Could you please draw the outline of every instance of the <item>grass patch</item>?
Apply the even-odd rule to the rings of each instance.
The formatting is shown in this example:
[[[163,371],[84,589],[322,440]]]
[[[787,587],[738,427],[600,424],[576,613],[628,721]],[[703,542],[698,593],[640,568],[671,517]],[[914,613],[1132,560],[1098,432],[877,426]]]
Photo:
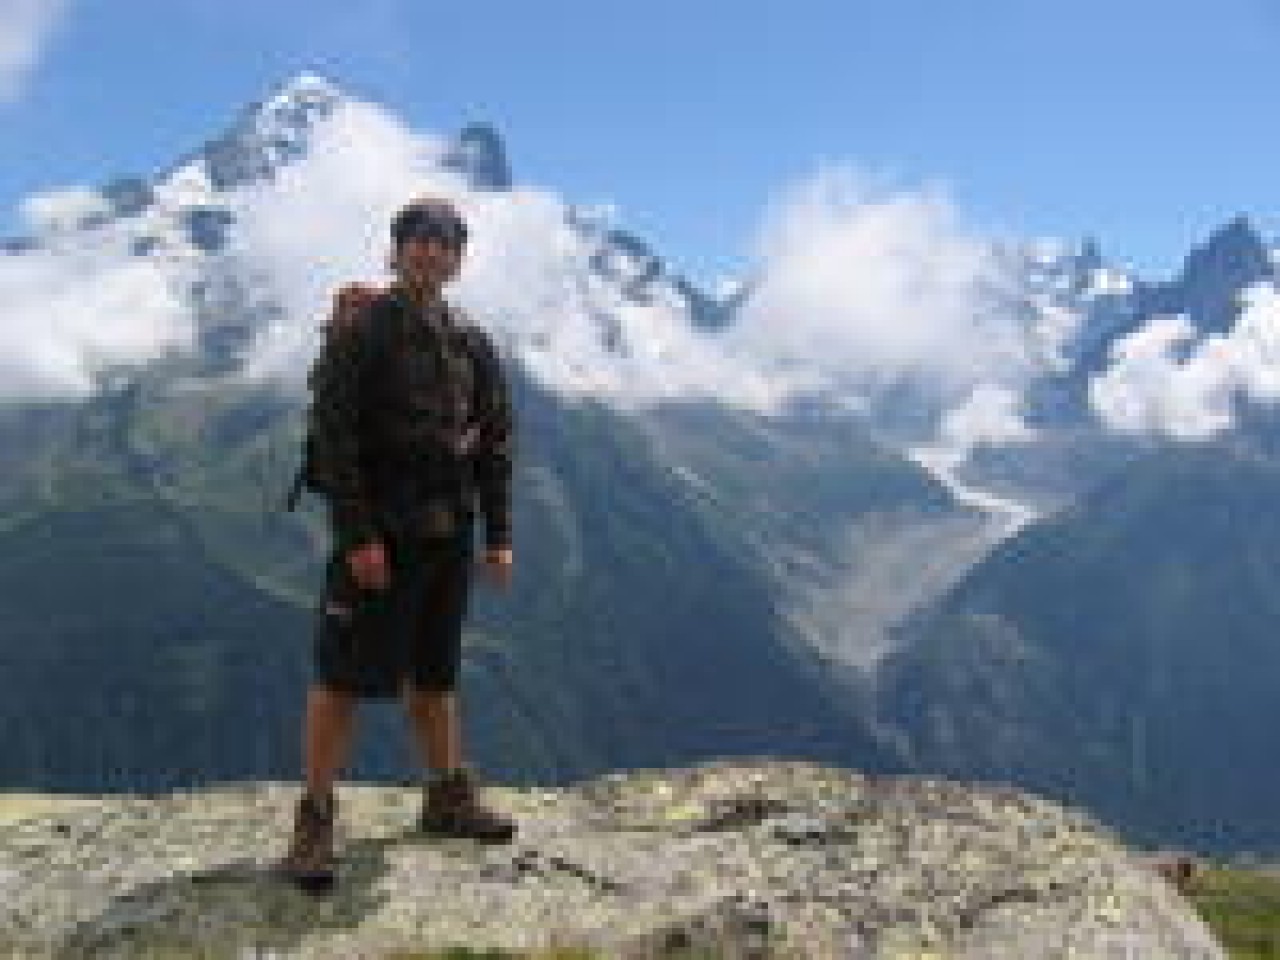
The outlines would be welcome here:
[[[1222,866],[1202,866],[1191,879],[1185,891],[1188,898],[1228,951],[1232,960],[1280,960],[1280,877],[1248,869]]]

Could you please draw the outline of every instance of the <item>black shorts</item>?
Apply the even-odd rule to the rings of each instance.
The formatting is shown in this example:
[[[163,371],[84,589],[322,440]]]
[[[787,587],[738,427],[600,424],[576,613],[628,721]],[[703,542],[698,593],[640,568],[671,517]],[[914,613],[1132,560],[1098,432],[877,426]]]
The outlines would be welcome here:
[[[469,529],[465,535],[447,539],[385,540],[390,568],[390,585],[381,592],[360,588],[354,581],[345,557],[334,552],[327,563],[324,588],[315,615],[313,682],[367,699],[390,699],[399,695],[405,677],[416,689],[453,690],[457,685],[461,656],[462,630],[472,578],[473,551]]]

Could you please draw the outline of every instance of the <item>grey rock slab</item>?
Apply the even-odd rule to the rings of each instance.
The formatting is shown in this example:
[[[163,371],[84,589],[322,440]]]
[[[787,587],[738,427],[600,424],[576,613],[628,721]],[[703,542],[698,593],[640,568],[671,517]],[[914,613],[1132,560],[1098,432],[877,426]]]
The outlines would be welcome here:
[[[806,763],[766,759],[719,761],[683,768],[621,772],[556,790],[485,786],[485,801],[517,819],[518,837],[504,846],[425,838],[411,830],[420,793],[404,786],[339,785],[338,887],[330,897],[314,898],[272,877],[268,868],[286,849],[298,786],[247,784],[156,797],[104,796],[97,807],[0,824],[0,889],[13,893],[0,915],[0,954],[17,957],[130,957],[164,949],[212,957],[380,957],[397,950],[425,951],[457,946],[529,951],[572,945],[592,947],[611,957],[661,957],[713,946],[725,956],[963,960],[1142,957],[1176,960],[1224,960],[1225,954],[1186,900],[1090,817],[1007,787],[906,777],[879,777]]]

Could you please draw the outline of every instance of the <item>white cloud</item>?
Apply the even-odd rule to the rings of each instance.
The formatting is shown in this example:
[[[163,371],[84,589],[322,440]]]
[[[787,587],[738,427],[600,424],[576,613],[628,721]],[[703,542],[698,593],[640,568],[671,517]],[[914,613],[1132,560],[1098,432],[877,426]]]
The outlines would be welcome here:
[[[17,100],[22,94],[68,5],[66,0],[0,0],[0,104]]]
[[[934,192],[880,196],[855,188],[847,171],[825,171],[788,192],[768,210],[759,237],[759,283],[737,325],[719,333],[702,333],[690,323],[685,302],[661,279],[639,300],[589,268],[617,211],[604,207],[570,224],[565,201],[551,191],[527,186],[501,192],[470,192],[463,177],[439,166],[449,141],[412,130],[378,106],[347,99],[311,131],[309,152],[265,181],[213,198],[198,176],[189,190],[157,189],[165,210],[191,202],[228,204],[237,221],[224,254],[251,285],[249,300],[279,302],[281,316],[260,330],[243,372],[247,379],[271,379],[301,390],[334,289],[353,280],[386,282],[389,219],[408,198],[426,193],[451,197],[467,216],[472,238],[461,275],[448,292],[516,353],[531,374],[562,394],[599,396],[623,406],[696,395],[761,410],[774,409],[793,391],[912,378],[944,408],[958,407],[947,422],[966,436],[1017,436],[1016,396],[1035,359],[1010,303],[1017,279],[988,243],[964,230],[952,205]],[[88,269],[69,268],[68,250],[37,271],[40,254],[13,259],[5,268],[37,310],[36,272],[52,286],[48,295],[93,303],[96,288],[130,288],[129,327],[65,321],[44,331],[42,353],[16,335],[1,345],[15,384],[85,390],[92,359],[118,334],[118,355],[139,359],[190,339],[189,322],[171,300],[174,284],[160,265],[100,248]],[[101,201],[92,192],[67,190],[29,200],[23,213],[48,236],[92,246],[113,231],[71,229]],[[102,314],[96,306],[68,315]]]
[[[411,131],[390,114],[373,105],[348,100],[316,130],[310,153],[271,181],[238,191],[233,200],[238,220],[234,254],[263,271],[286,309],[284,318],[260,337],[245,374],[300,385],[319,341],[317,332],[336,287],[353,280],[384,282],[390,278],[383,261],[389,249],[388,224],[396,209],[412,196],[430,194],[450,197],[467,218],[471,238],[463,269],[446,293],[517,350],[526,369],[548,386],[565,394],[602,396],[620,404],[640,404],[695,392],[762,407],[776,402],[784,378],[765,375],[690,324],[683,302],[656,289],[652,303],[638,303],[592,275],[588,262],[600,241],[593,231],[576,231],[566,219],[566,203],[552,192],[525,186],[502,192],[470,192],[460,176],[437,166],[447,144],[440,138]],[[594,218],[604,223],[613,213],[604,208]]]
[[[600,396],[626,406],[697,394],[760,410],[775,409],[791,391],[819,389],[827,380],[911,377],[945,403],[962,403],[982,383],[1016,390],[1034,364],[1025,329],[1006,306],[1016,280],[991,245],[962,231],[952,205],[931,192],[871,198],[851,189],[848,174],[825,172],[789,193],[767,213],[759,242],[763,282],[748,301],[738,325],[714,335],[693,328],[684,302],[662,283],[652,285],[650,302],[638,302],[595,275],[588,265],[617,210],[579,211],[579,222],[598,222],[596,230],[574,229],[566,220],[566,202],[551,191],[525,186],[502,192],[470,192],[461,178],[437,166],[448,144],[441,138],[412,131],[378,106],[348,101],[316,130],[310,154],[268,182],[237,193],[239,253],[266,270],[287,308],[284,320],[263,337],[247,372],[301,383],[334,288],[353,279],[386,280],[387,224],[400,203],[420,193],[452,197],[469,221],[472,238],[462,272],[448,293],[515,346],[530,373],[560,393]]]
[[[396,209],[412,196],[426,193],[455,197],[464,189],[458,177],[436,168],[444,144],[438,138],[412,133],[381,108],[357,101],[342,101],[330,118],[315,126],[306,157],[280,169],[273,179],[238,189],[226,199],[238,221],[229,253],[266,278],[270,295],[278,299],[285,313],[281,321],[264,331],[246,369],[246,377],[279,378],[301,383],[309,357],[318,346],[317,331],[336,287],[354,280],[378,282],[387,280],[388,225]]]
[[[799,359],[840,379],[851,377],[878,383],[904,377],[941,397],[960,398],[982,382],[1013,384],[1022,382],[1035,364],[1024,323],[1018,321],[1012,306],[1018,280],[990,243],[963,230],[954,206],[935,189],[877,197],[845,169],[826,169],[784,194],[768,213],[757,243],[763,266],[761,284],[745,306],[741,326],[732,336],[762,357]]]
[[[109,210],[109,204],[100,192],[87,187],[75,186],[33,195],[22,200],[19,205],[19,216],[33,233],[56,233],[76,229],[85,219],[95,215],[105,215]]]
[[[639,302],[591,272],[589,262],[601,242],[601,234],[576,232],[566,224],[563,201],[549,193],[518,189],[508,194],[488,194],[468,209],[476,230],[476,244],[458,286],[460,298],[528,346],[522,352],[525,365],[542,381],[565,393],[603,396],[620,405],[639,406],[674,398],[698,395],[758,409],[772,409],[786,393],[793,378],[761,370],[757,360],[693,326],[685,303],[668,286],[653,284],[650,302]]]
[[[949,446],[967,451],[979,443],[999,443],[1022,442],[1034,439],[1037,433],[1025,424],[1020,413],[1021,396],[1015,391],[993,384],[978,385],[962,404],[947,411],[943,418],[940,433],[941,440]]]
[[[0,366],[6,398],[81,395],[92,389],[95,371],[111,362],[138,362],[194,344],[193,321],[179,294],[202,270],[199,253],[188,247],[174,221],[186,205],[226,204],[237,220],[227,246],[210,266],[219,278],[234,277],[245,285],[245,303],[279,305],[278,320],[264,319],[241,372],[246,380],[276,382],[295,392],[302,389],[335,288],[352,281],[388,282],[389,223],[395,211],[410,197],[427,194],[453,198],[468,221],[472,237],[462,273],[447,293],[516,352],[532,376],[565,395],[595,395],[621,405],[641,405],[695,393],[765,409],[777,403],[792,383],[806,383],[806,371],[760,372],[754,360],[691,326],[684,304],[667,285],[655,285],[651,302],[640,302],[593,273],[589,265],[603,238],[613,211],[596,210],[594,230],[571,227],[565,202],[550,191],[527,187],[501,192],[470,192],[462,176],[439,167],[446,140],[414,132],[376,105],[347,100],[313,130],[307,156],[278,170],[274,178],[215,197],[194,169],[175,172],[176,182],[157,186],[158,206],[141,219],[85,229],[84,219],[104,209],[96,192],[73,187],[30,198],[21,210],[43,247],[0,259],[0,301],[9,305],[0,337]],[[161,248],[144,259],[130,253],[129,241],[161,236]]]
[[[65,245],[50,236],[46,246],[17,255],[0,256],[0,301],[5,308],[0,328],[0,401],[80,397],[93,393],[96,374],[108,366],[144,362],[174,348],[190,348],[194,337],[191,318],[177,291],[174,274],[166,263],[128,256],[125,237],[110,229],[80,232]]]
[[[1258,284],[1242,293],[1243,312],[1228,335],[1208,335],[1182,359],[1196,332],[1185,316],[1157,316],[1113,347],[1111,365],[1090,383],[1090,401],[1102,420],[1112,428],[1128,432],[1161,434],[1178,439],[1198,439],[1211,436],[1233,426],[1233,399],[1239,395],[1267,404],[1280,400],[1280,292],[1271,284]]]

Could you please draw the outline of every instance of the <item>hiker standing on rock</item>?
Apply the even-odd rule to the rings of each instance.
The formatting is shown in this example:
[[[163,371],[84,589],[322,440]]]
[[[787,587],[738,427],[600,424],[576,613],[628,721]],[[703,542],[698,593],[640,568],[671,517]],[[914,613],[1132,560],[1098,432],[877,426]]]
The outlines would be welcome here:
[[[312,369],[306,483],[328,500],[334,547],[326,572],[314,643],[314,678],[307,697],[304,744],[306,785],[298,802],[293,841],[278,869],[307,889],[328,888],[334,880],[333,829],[337,808],[334,786],[352,738],[357,700],[402,697],[428,774],[417,828],[430,835],[506,841],[514,835],[516,824],[477,803],[477,777],[463,762],[456,691],[473,558],[472,531],[477,505],[484,522],[483,568],[494,584],[506,588],[511,579],[511,485],[514,425],[510,393],[490,337],[442,297],[442,288],[459,272],[467,238],[465,222],[445,199],[416,200],[397,213],[391,225],[393,284],[385,291],[353,283],[338,293],[324,349]]]

